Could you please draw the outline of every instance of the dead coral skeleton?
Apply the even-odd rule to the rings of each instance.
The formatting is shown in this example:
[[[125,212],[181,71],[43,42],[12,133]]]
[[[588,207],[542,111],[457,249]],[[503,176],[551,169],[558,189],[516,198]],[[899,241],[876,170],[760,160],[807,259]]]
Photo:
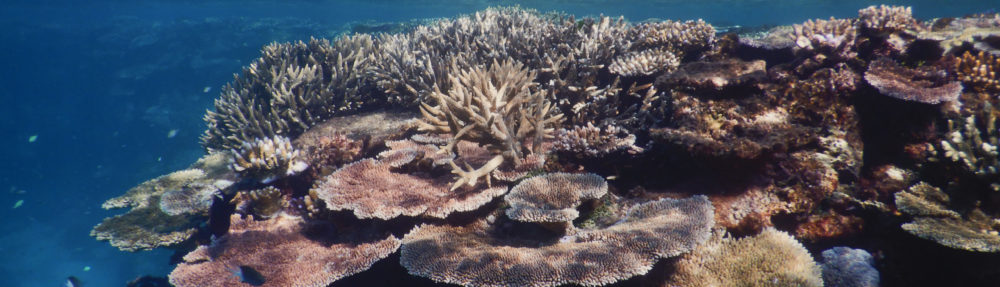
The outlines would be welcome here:
[[[447,93],[436,91],[430,95],[436,103],[435,107],[425,102],[421,104],[421,111],[424,116],[419,122],[421,130],[436,133],[443,133],[452,135],[451,141],[442,150],[454,153],[454,145],[461,140],[472,141],[485,146],[496,155],[481,167],[473,169],[470,165],[463,168],[451,162],[453,172],[460,176],[452,187],[453,191],[463,184],[474,186],[478,179],[484,177],[489,181],[489,174],[505,162],[511,162],[531,152],[538,152],[543,140],[550,136],[553,131],[553,127],[561,121],[562,116],[547,99],[548,95],[546,91],[537,89],[537,85],[533,81],[537,74],[518,63],[511,61],[501,63],[495,62],[488,68],[478,67],[463,70],[449,77],[452,83],[452,89]]]

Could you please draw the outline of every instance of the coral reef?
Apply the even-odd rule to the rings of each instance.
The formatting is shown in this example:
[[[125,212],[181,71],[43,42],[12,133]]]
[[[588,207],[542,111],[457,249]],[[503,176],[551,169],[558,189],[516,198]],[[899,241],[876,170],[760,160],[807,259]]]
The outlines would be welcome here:
[[[835,247],[822,252],[823,261],[822,266],[822,273],[824,282],[824,286],[833,287],[875,287],[879,286],[880,278],[879,273],[874,266],[874,260],[871,254],[862,249],[855,249],[847,247]]]
[[[175,245],[190,238],[195,232],[200,224],[206,220],[208,211],[215,196],[234,183],[235,175],[228,168],[229,152],[214,152],[200,159],[187,169],[175,172],[152,179],[128,190],[125,195],[107,200],[102,206],[105,209],[131,208],[127,213],[108,218],[93,228],[90,234],[99,240],[107,240],[114,246],[125,251],[135,251]]]
[[[365,242],[347,240],[348,236],[329,234],[318,235],[314,232],[307,236],[307,223],[301,218],[285,214],[263,221],[257,221],[251,216],[244,218],[235,213],[232,217],[228,234],[217,239],[210,246],[201,246],[184,256],[184,260],[169,276],[170,283],[178,287],[199,286],[241,286],[245,283],[255,286],[300,286],[319,287],[326,286],[340,278],[366,270],[377,261],[389,256],[400,246],[400,241],[392,236],[382,239]],[[253,281],[247,272],[257,273]]]
[[[680,200],[665,199],[635,206],[616,224],[603,228],[581,231],[549,244],[540,246],[526,242],[522,239],[496,237],[488,220],[483,220],[461,227],[434,225],[421,225],[404,236],[400,262],[412,274],[430,278],[436,281],[467,286],[554,286],[571,283],[589,286],[608,284],[647,272],[658,258],[673,257],[688,251],[709,237],[709,229],[712,224],[712,206],[703,195]]]
[[[930,104],[937,104],[943,102],[956,100],[962,92],[962,85],[956,81],[948,81],[946,71],[923,68],[913,69],[905,68],[886,58],[881,58],[870,63],[864,77],[866,81],[885,95],[904,100],[920,102]]]
[[[911,266],[933,266],[934,256],[916,256],[924,251],[987,268],[1000,252],[1000,170],[997,85],[998,15],[976,15],[919,22],[909,7],[883,6],[863,8],[856,19],[811,20],[792,26],[715,28],[702,20],[628,22],[622,17],[583,17],[515,8],[491,8],[467,15],[384,28],[397,32],[270,45],[226,87],[205,117],[208,127],[201,141],[209,154],[190,168],[150,180],[107,202],[105,208],[132,208],[129,212],[106,219],[91,234],[125,251],[169,247],[187,254],[169,278],[177,286],[249,285],[298,286],[355,285],[372,277],[409,280],[402,269],[433,282],[477,286],[534,286],[622,284],[820,286],[820,269],[797,239],[815,248],[853,244],[877,254],[885,285],[915,286],[936,275]],[[828,285],[870,286],[879,282],[859,252],[836,249],[825,254]],[[1000,274],[986,272],[964,282],[997,282]],[[364,273],[374,262],[393,255],[398,246],[400,262],[384,262]]]
[[[791,236],[786,233],[772,229],[766,229],[757,235],[740,239],[724,238],[719,235],[683,257],[676,265],[676,271],[663,286],[823,286],[820,268],[803,246]]]
[[[515,220],[525,222],[568,222],[578,218],[579,212],[575,209],[584,200],[601,198],[607,191],[607,182],[600,176],[593,174],[579,174],[553,173],[526,179],[517,185],[503,198],[510,207],[506,212],[507,216]]]

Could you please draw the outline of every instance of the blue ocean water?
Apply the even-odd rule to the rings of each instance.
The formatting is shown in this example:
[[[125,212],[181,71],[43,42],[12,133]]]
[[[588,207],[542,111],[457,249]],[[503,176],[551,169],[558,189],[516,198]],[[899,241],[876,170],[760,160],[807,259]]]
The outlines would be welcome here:
[[[0,10],[0,169],[0,286],[59,286],[70,276],[77,276],[90,286],[123,286],[127,281],[146,274],[163,276],[171,270],[169,250],[129,253],[120,251],[89,236],[90,229],[103,218],[123,212],[101,210],[100,203],[145,180],[186,166],[203,154],[197,138],[205,128],[201,115],[210,107],[220,88],[257,55],[261,46],[270,42],[331,38],[350,29],[352,23],[373,23],[453,16],[499,5],[514,5],[546,11],[556,10],[578,15],[623,15],[634,22],[646,19],[703,19],[717,26],[749,26],[791,24],[814,18],[855,17],[858,9],[875,3],[913,6],[914,16],[923,19],[992,11],[1000,6],[999,0],[928,1],[790,0],[772,1],[690,1],[676,0],[638,1],[226,1],[7,1]]]

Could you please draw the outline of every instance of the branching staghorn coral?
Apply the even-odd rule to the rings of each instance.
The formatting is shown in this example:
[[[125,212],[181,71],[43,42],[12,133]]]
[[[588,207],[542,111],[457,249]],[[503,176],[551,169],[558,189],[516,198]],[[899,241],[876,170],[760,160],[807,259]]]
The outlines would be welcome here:
[[[806,54],[821,54],[839,61],[854,58],[857,54],[854,49],[855,41],[857,37],[857,31],[854,20],[848,19],[832,19],[826,20],[819,19],[813,20],[809,20],[802,24],[793,25],[793,31],[792,36],[796,44],[795,49]]]
[[[308,42],[284,43],[274,43],[263,48],[261,57],[244,69],[242,74],[231,83],[224,87],[220,96],[215,102],[215,110],[207,112],[205,116],[208,128],[202,138],[203,145],[209,149],[231,149],[258,138],[266,138],[275,136],[296,137],[312,126],[332,116],[359,110],[364,106],[376,104],[377,98],[365,97],[368,86],[365,76],[373,46],[373,39],[369,34],[339,37],[332,44],[326,40],[312,40]]]
[[[627,77],[638,76],[647,76],[662,72],[671,72],[675,70],[680,63],[679,59],[671,52],[663,49],[651,49],[638,52],[631,52],[615,59],[608,67],[610,72]]]
[[[695,21],[668,21],[649,23],[645,23],[634,26],[632,32],[636,39],[633,49],[654,48],[663,48],[668,50],[680,57],[684,57],[693,52],[706,49],[713,45],[715,40],[715,30],[713,26],[699,19]]]
[[[561,129],[555,132],[553,146],[554,150],[570,152],[577,155],[585,155],[591,157],[601,157],[615,152],[624,151],[630,154],[637,154],[643,152],[644,149],[635,145],[636,136],[621,127],[610,125],[600,128],[596,127],[589,123],[585,126],[576,126],[571,129]]]
[[[859,10],[858,15],[859,25],[864,28],[879,34],[884,34],[907,30],[911,30],[916,29],[918,22],[912,16],[912,12],[911,7],[882,5],[876,6],[875,5]]]
[[[232,150],[233,158],[232,169],[244,177],[257,179],[264,183],[268,183],[280,177],[293,175],[308,168],[308,164],[303,160],[299,150],[295,149],[287,138],[279,136],[263,139],[259,139],[249,142],[244,142],[240,148]]]
[[[453,172],[461,176],[452,187],[453,190],[462,184],[475,185],[478,178],[485,177],[489,180],[488,175],[506,161],[511,162],[539,149],[543,140],[551,134],[554,126],[561,121],[562,116],[547,99],[547,91],[538,90],[533,80],[536,74],[519,63],[506,61],[502,63],[494,62],[489,68],[479,67],[463,70],[449,77],[452,83],[452,89],[446,94],[439,91],[432,92],[431,97],[436,101],[436,107],[423,102],[420,109],[424,116],[419,123],[421,130],[452,135],[451,141],[443,150],[454,153],[454,145],[461,140],[473,141],[486,147],[496,155],[484,165],[474,170],[468,166],[464,169],[452,163]]]

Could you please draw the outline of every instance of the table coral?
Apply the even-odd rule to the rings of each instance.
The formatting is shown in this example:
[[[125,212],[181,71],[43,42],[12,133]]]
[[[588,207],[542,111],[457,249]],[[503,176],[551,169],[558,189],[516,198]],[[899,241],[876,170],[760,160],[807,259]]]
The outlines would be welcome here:
[[[514,186],[504,199],[510,207],[506,212],[507,216],[515,220],[526,222],[566,222],[571,221],[578,217],[580,213],[575,209],[584,200],[596,199],[604,195],[607,191],[607,182],[600,176],[593,174],[581,174],[551,173],[527,179]]]
[[[866,81],[885,95],[904,100],[920,102],[930,104],[936,104],[947,101],[955,101],[961,93],[963,87],[958,81],[948,81],[946,72],[932,67],[924,67],[912,69],[901,66],[889,59],[881,58],[870,63],[864,77]]]
[[[284,214],[268,220],[259,221],[250,216],[243,218],[234,213],[231,220],[229,232],[206,246],[201,246],[184,256],[184,262],[179,264],[169,275],[170,284],[180,287],[207,286],[242,286],[246,284],[244,276],[234,274],[233,269],[251,268],[262,276],[254,286],[290,286],[319,287],[326,286],[339,279],[366,270],[377,261],[387,257],[399,247],[400,241],[391,235],[383,239],[364,241],[349,240],[350,235],[308,233],[306,222],[301,218]]]
[[[582,231],[554,242],[540,244],[495,234],[488,220],[481,220],[465,226],[422,225],[405,235],[401,249],[401,263],[411,274],[430,278],[436,281],[467,286],[554,286],[571,283],[589,286],[605,285],[648,272],[657,259],[673,257],[686,252],[708,238],[712,219],[712,206],[704,196],[678,200],[666,199],[634,206],[619,223],[603,228]]]
[[[213,199],[219,192],[233,184],[236,176],[227,168],[229,152],[214,152],[200,159],[187,169],[175,172],[152,179],[132,188],[124,195],[110,199],[101,206],[106,209],[131,208],[127,213],[107,218],[93,228],[90,234],[99,240],[107,240],[114,246],[125,251],[135,251],[175,245],[190,238],[207,218],[207,214]]]

